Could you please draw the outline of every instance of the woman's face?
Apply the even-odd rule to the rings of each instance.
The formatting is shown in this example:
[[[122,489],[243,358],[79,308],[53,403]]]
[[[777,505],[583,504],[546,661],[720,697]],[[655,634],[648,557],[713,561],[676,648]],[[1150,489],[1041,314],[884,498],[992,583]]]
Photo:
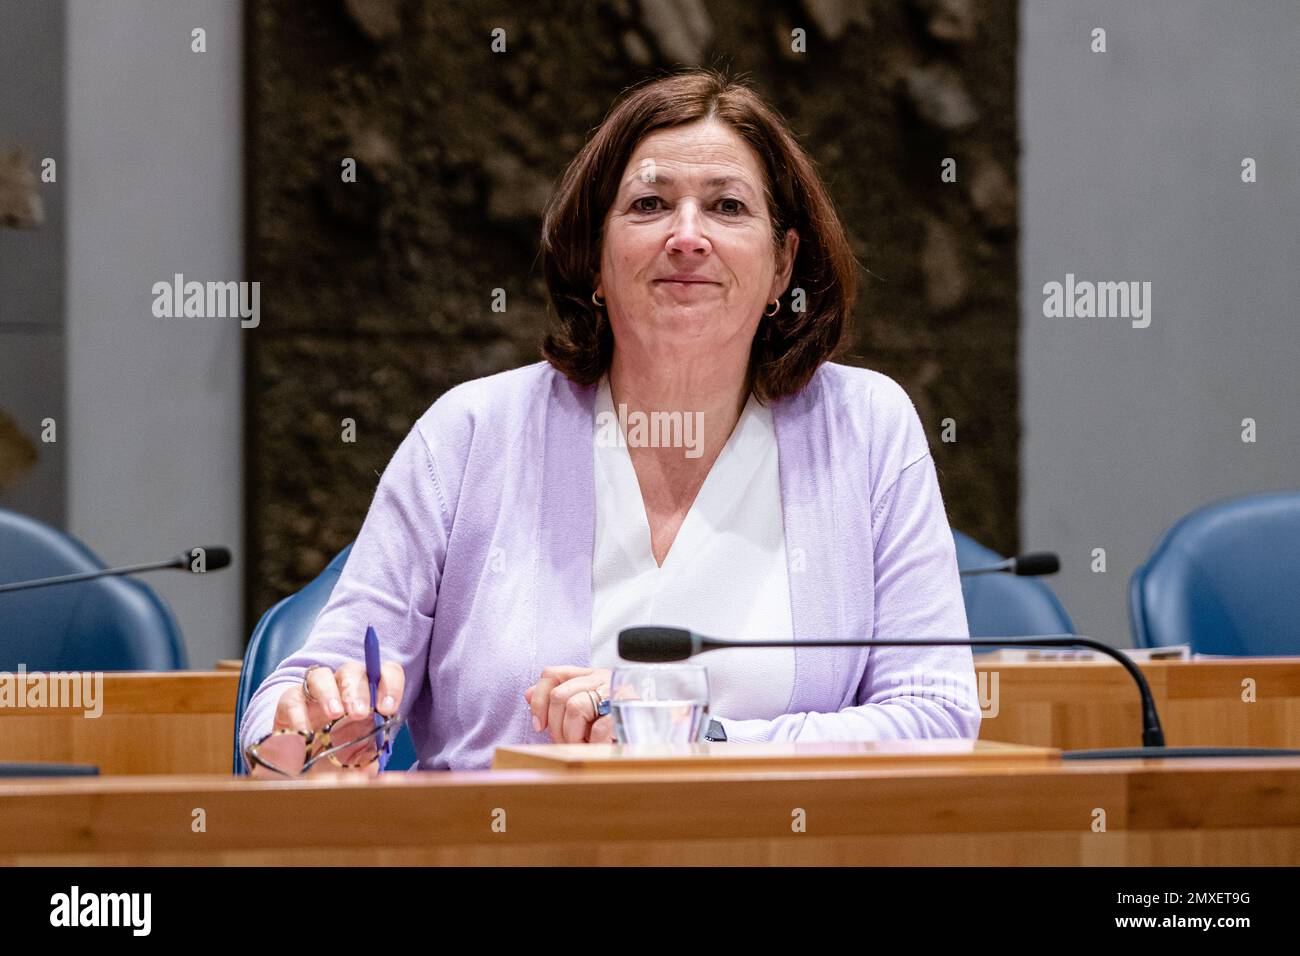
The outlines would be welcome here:
[[[773,242],[760,161],[750,146],[729,127],[716,121],[700,121],[690,125],[653,132],[639,143],[625,168],[616,197],[605,218],[597,290],[604,297],[617,347],[641,353],[674,352],[719,357],[719,350],[737,350],[747,358],[756,328],[768,303],[786,290],[799,241],[794,229],[787,230],[786,248],[778,258]]]

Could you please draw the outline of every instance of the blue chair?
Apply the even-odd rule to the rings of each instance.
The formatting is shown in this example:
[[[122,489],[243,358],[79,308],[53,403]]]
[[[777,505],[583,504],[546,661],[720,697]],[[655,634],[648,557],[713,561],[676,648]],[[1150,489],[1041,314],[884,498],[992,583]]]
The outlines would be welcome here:
[[[1130,620],[1136,647],[1154,647],[1188,643],[1196,653],[1241,656],[1300,655],[1300,492],[1274,492],[1216,502],[1190,513],[1172,526],[1159,541],[1145,564],[1138,567],[1130,580]]]
[[[300,591],[281,600],[263,615],[251,636],[245,655],[237,692],[233,769],[235,774],[246,774],[246,770],[238,738],[239,728],[248,703],[262,682],[287,658],[303,646],[316,619],[328,600],[345,564],[351,549],[350,543],[327,566],[317,577]],[[417,762],[417,755],[407,727],[403,725],[394,743],[388,766],[389,770],[407,770]],[[358,635],[358,651],[362,645]]]
[[[0,670],[14,671],[20,663],[29,671],[108,671],[141,670],[161,671],[185,669],[188,661],[179,628],[168,606],[145,583],[125,577],[110,577],[0,595]],[[23,515],[0,508],[0,583],[100,570],[107,566],[82,543],[62,532]]]
[[[1024,636],[1075,633],[1073,622],[1052,590],[1039,579],[998,573],[963,578],[961,584],[971,637]],[[958,566],[962,570],[998,564],[1005,558],[962,533],[954,530],[953,535],[956,546]]]

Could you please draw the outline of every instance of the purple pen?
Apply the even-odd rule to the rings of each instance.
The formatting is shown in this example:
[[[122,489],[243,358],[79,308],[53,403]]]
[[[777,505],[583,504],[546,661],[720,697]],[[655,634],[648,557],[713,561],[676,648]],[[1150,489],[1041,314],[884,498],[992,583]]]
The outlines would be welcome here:
[[[378,687],[381,676],[381,661],[378,638],[373,626],[368,626],[364,640],[364,651],[370,695],[371,711],[376,727],[380,726],[384,719],[377,710],[377,697]],[[380,772],[384,770],[391,752],[391,735],[379,755]]]

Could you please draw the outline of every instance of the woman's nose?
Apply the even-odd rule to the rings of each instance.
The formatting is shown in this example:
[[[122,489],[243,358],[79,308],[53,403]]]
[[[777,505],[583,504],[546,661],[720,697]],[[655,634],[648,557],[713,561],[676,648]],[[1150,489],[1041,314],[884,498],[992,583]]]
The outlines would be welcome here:
[[[668,250],[679,252],[709,252],[710,244],[703,231],[703,220],[695,203],[684,202],[679,204],[670,224],[671,233],[668,242]]]

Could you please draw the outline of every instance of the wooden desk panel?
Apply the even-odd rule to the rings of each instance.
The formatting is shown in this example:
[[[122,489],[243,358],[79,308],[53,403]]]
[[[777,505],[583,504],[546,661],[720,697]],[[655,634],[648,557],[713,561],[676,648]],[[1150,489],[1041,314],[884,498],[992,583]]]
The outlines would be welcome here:
[[[107,672],[103,674],[102,715],[88,719],[80,709],[0,707],[0,761],[32,761],[94,764],[104,774],[229,773],[233,743],[235,703],[239,672]]]
[[[105,774],[220,773],[229,771],[238,670],[104,674],[105,712],[99,719],[86,719],[77,711],[0,708],[0,760],[75,762],[97,764]],[[1140,711],[1135,687],[1119,665],[1106,662],[1023,663],[983,662],[976,656],[982,694],[996,690],[997,716],[985,716],[980,738],[1061,750],[1140,744]],[[1226,661],[1152,662],[1140,665],[1152,686],[1170,745],[1276,746],[1300,748],[1300,658],[1259,658]],[[1254,680],[1255,703],[1242,701],[1243,680]]]
[[[979,735],[983,739],[1057,748],[1064,750],[1141,745],[1140,705],[1136,685],[1119,664],[1110,662],[985,662],[976,657],[976,670],[986,715]],[[1139,664],[1153,692],[1169,745],[1263,746],[1300,748],[1300,658],[1251,658],[1230,660],[1158,661]],[[1243,698],[1248,690],[1254,693],[1253,703]]]
[[[1300,865],[1300,757],[1260,760],[1130,760],[993,766],[981,763],[806,773],[562,773],[528,770],[414,774],[258,782],[213,775],[4,782],[0,787],[0,864],[131,864],[533,864],[1194,865]],[[206,833],[191,829],[196,807],[206,813]],[[795,832],[791,822],[802,811],[807,832]],[[1105,812],[1105,832],[1093,832],[1098,810]]]

